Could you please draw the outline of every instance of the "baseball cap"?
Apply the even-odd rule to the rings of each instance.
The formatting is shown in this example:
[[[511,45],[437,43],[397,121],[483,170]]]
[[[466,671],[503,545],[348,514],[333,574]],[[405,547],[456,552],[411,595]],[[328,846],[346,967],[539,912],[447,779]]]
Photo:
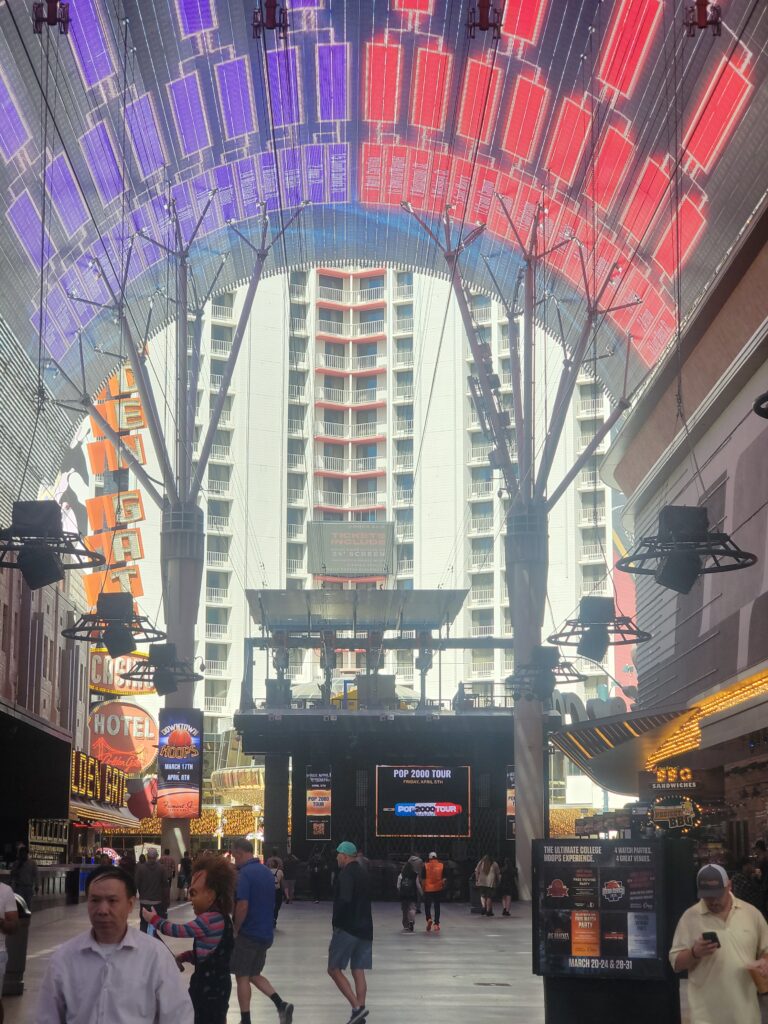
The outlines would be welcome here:
[[[728,881],[728,876],[724,868],[717,864],[708,864],[701,868],[697,875],[697,885],[698,897],[701,899],[720,895],[726,888]]]
[[[336,851],[338,853],[344,854],[352,857],[357,856],[357,848],[352,842],[344,841],[339,844]]]
[[[429,859],[437,859],[437,853],[433,851],[429,853]]]

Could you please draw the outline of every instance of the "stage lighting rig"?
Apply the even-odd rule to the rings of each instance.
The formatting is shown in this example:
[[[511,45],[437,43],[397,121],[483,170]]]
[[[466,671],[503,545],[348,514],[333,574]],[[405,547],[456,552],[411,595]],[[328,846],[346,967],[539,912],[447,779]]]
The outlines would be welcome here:
[[[189,664],[178,659],[176,645],[171,643],[150,644],[148,661],[142,661],[126,672],[120,674],[120,678],[153,685],[158,695],[162,696],[176,691],[179,683],[190,683],[200,681],[205,677],[195,672]]]
[[[70,18],[70,4],[59,2],[55,0],[46,0],[46,2],[36,2],[32,4],[33,34],[42,34],[43,24],[52,28],[58,26],[60,34],[65,35],[69,34]]]
[[[68,639],[79,640],[105,647],[112,658],[129,655],[134,651],[139,643],[151,643],[165,640],[167,635],[152,625],[147,617],[139,615],[134,611],[132,594],[124,592],[104,593],[98,595],[96,612],[83,614],[75,625],[61,631],[61,635]]]
[[[576,646],[578,655],[599,663],[605,655],[609,646],[627,645],[645,642],[651,639],[651,634],[641,630],[630,616],[616,614],[613,598],[608,597],[586,596],[581,599],[578,619],[568,619],[562,629],[548,636],[548,643],[559,646]]]
[[[491,31],[493,40],[497,40],[501,38],[502,17],[501,8],[489,0],[477,0],[477,3],[470,3],[467,16],[467,35],[474,40],[477,30],[484,32]]]
[[[583,681],[585,677],[579,674],[569,662],[560,661],[560,651],[555,647],[537,645],[532,652],[530,664],[518,668],[505,682],[511,687],[514,701],[539,699],[544,705],[549,705],[557,683]]]
[[[65,571],[98,567],[106,562],[102,555],[87,548],[80,534],[63,531],[61,506],[55,501],[18,501],[13,503],[11,526],[0,531],[0,567],[19,569],[27,585],[34,590],[63,579]],[[15,560],[11,561],[8,556],[15,553]]]
[[[722,29],[722,14],[720,5],[704,0],[695,0],[695,3],[691,4],[686,8],[684,23],[688,36],[694,37],[698,31],[705,31],[707,27],[711,27],[713,36],[720,36]]]
[[[274,0],[264,0],[254,9],[252,21],[253,38],[261,38],[263,31],[276,31],[281,39],[287,38],[288,26],[287,7]]]
[[[634,551],[617,561],[618,570],[637,575],[653,575],[659,585],[683,594],[689,593],[699,575],[727,572],[749,567],[757,563],[757,555],[744,551],[724,532],[710,531],[706,507],[666,506],[660,510],[657,535],[642,538]]]

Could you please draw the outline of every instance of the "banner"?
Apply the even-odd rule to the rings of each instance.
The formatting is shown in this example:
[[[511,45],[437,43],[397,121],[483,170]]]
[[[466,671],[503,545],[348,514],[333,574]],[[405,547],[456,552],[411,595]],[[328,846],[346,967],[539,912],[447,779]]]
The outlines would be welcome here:
[[[306,839],[310,841],[331,841],[332,786],[332,781],[331,769],[315,769],[309,766],[306,770]]]
[[[515,776],[515,770],[514,766],[506,766],[506,840],[515,840],[516,836],[516,799]]]
[[[160,715],[158,758],[157,805],[157,817],[176,818],[199,818],[201,811],[202,794],[203,758],[202,742],[203,736],[203,711],[195,709],[161,708]]]
[[[308,522],[308,572],[329,576],[385,576],[393,573],[394,543],[394,523],[336,522]]]

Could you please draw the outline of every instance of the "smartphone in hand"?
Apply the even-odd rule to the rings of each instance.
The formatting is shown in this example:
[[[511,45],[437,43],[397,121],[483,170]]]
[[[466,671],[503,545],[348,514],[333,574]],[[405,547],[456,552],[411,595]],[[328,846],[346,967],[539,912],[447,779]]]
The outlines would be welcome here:
[[[702,937],[705,941],[716,944],[719,949],[720,947],[720,943],[719,938],[717,933],[713,931],[708,932],[703,932]]]

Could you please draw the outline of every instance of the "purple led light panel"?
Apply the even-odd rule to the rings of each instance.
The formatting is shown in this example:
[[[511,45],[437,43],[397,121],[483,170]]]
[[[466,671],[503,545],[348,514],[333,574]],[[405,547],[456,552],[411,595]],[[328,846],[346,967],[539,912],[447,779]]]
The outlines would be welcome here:
[[[188,36],[214,27],[214,18],[211,0],[176,0],[176,5],[183,36]]]
[[[49,167],[47,186],[52,205],[66,231],[70,235],[75,234],[88,219],[88,213],[80,191],[66,157],[62,154],[54,159]]]
[[[60,282],[65,295],[74,295],[80,298],[87,298],[80,277],[76,268],[72,267],[61,275]],[[96,308],[83,302],[70,300],[72,312],[81,326],[86,326],[96,313]]]
[[[301,87],[298,72],[296,47],[292,47],[285,50],[269,51],[267,56],[269,89],[274,126],[280,126],[298,123],[300,119],[299,98]]]
[[[146,177],[165,166],[167,162],[150,97],[145,94],[126,106],[126,120],[131,140],[142,177]]]
[[[210,146],[210,138],[202,98],[198,74],[194,72],[168,84],[177,132],[183,153],[188,156]]]
[[[80,139],[86,160],[103,203],[107,205],[119,196],[123,190],[123,181],[115,152],[106,127],[102,121]]]
[[[243,57],[217,64],[215,68],[217,86],[223,117],[224,129],[227,138],[235,138],[254,131],[255,119],[251,98],[251,90],[246,58]]]
[[[276,161],[273,152],[262,152],[258,154],[257,161],[261,186],[261,192],[262,198],[266,205],[267,211],[272,211],[278,208],[279,202],[279,185]]]
[[[243,216],[247,218],[258,215],[260,211],[259,204],[260,191],[254,158],[247,157],[237,162],[237,172],[236,179],[239,189],[242,202]]]
[[[41,270],[41,244],[42,222],[38,209],[26,190],[8,207],[7,216],[23,248],[37,270]],[[55,251],[46,231],[44,247],[44,262],[48,261]]]
[[[12,95],[3,75],[0,73],[0,150],[7,161],[11,159],[30,137],[29,133],[19,113]]]
[[[304,172],[307,191],[307,199],[315,205],[326,202],[325,189],[325,173],[324,146],[317,144],[311,144],[303,147]]]
[[[96,4],[91,0],[70,0],[70,12],[71,18],[69,35],[78,61],[83,79],[88,87],[92,87],[113,73],[114,68],[107,44],[106,37],[99,20]]]
[[[297,207],[303,199],[303,191],[300,152],[296,147],[279,151],[280,178],[283,186],[283,199],[286,207]]]
[[[349,201],[350,157],[348,144],[341,143],[328,146],[329,174],[329,202],[334,203],[345,203]]]
[[[214,202],[220,211],[221,220],[225,222],[230,219],[239,219],[239,213],[233,175],[231,167],[227,165],[214,168],[214,178],[216,187],[218,191]]]
[[[347,56],[348,48],[347,44],[325,44],[317,46],[318,58],[318,89],[320,120],[348,120],[347,94]]]

